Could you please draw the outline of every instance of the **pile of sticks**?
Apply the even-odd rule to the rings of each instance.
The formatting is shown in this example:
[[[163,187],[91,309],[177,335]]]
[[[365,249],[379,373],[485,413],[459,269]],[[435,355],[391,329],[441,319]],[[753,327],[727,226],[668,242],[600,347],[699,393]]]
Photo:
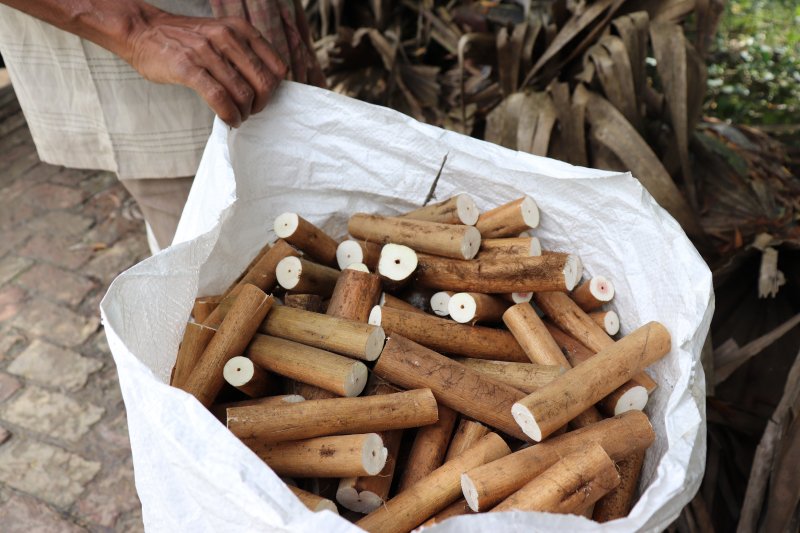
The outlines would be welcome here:
[[[404,532],[460,514],[516,510],[582,514],[601,522],[627,515],[632,505],[645,452],[654,440],[653,428],[642,411],[657,383],[643,370],[670,351],[670,335],[662,325],[653,321],[614,341],[620,322],[614,311],[600,309],[615,296],[611,281],[598,275],[579,284],[583,268],[576,255],[545,250],[530,232],[539,222],[538,205],[526,196],[481,214],[471,197],[463,195],[395,217],[356,213],[349,218],[350,239],[339,243],[296,213],[283,213],[273,223],[278,240],[264,247],[224,294],[197,299],[176,359],[171,384],[192,394],[288,483],[299,499],[312,510],[339,511],[369,532]]]

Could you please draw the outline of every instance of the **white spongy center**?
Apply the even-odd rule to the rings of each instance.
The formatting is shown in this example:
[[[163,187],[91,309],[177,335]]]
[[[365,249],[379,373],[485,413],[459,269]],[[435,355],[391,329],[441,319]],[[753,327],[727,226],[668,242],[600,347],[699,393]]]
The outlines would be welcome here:
[[[302,264],[299,258],[295,257],[286,257],[280,261],[276,267],[276,277],[279,284],[286,289],[289,290],[293,289],[299,282],[302,270]]]
[[[368,318],[368,323],[377,326],[381,326],[382,318],[382,307],[379,305],[375,305],[372,309]]]
[[[363,263],[364,257],[363,250],[358,242],[354,240],[347,240],[340,243],[337,248],[336,255],[338,265],[341,271],[343,270],[353,263]]]
[[[452,319],[460,323],[467,323],[474,319],[476,313],[477,305],[474,298],[469,293],[457,293],[452,296],[448,304],[448,312]]]
[[[540,217],[538,206],[532,198],[526,196],[521,205],[521,212],[523,220],[530,228],[535,228],[539,225]]]
[[[418,260],[416,252],[407,246],[390,243],[383,246],[381,250],[378,268],[378,272],[382,275],[394,281],[401,281],[407,279],[416,269],[418,264]]]
[[[450,294],[445,291],[441,291],[436,293],[432,296],[430,301],[431,307],[434,312],[437,316],[448,316],[449,314],[448,305],[451,298]]]
[[[344,270],[354,270],[362,272],[369,273],[369,269],[368,268],[365,264],[361,263],[352,263],[347,266],[346,266]]]
[[[647,388],[638,385],[631,388],[620,397],[614,408],[614,414],[615,416],[631,410],[643,410],[646,405],[648,398]]]
[[[458,216],[463,224],[472,226],[476,224],[479,216],[479,210],[472,197],[467,194],[462,194],[457,197],[456,203]]]
[[[571,291],[576,286],[582,275],[582,264],[578,256],[570,254],[567,258],[563,271],[564,274],[566,290]]]
[[[542,439],[542,432],[533,415],[527,407],[519,403],[512,404],[512,415],[514,419],[526,435],[536,442],[540,442]]]
[[[589,288],[592,295],[598,300],[604,302],[608,302],[614,297],[615,291],[613,283],[603,276],[596,276],[591,279]]]
[[[473,259],[480,249],[481,239],[481,235],[479,230],[472,226],[468,226],[461,243],[461,252],[465,260],[466,259]]]
[[[299,226],[299,216],[295,213],[288,212],[280,215],[274,220],[274,230],[278,238],[286,238],[292,236]]]
[[[250,359],[242,356],[237,356],[230,359],[225,365],[223,369],[223,375],[225,380],[232,386],[237,387],[247,384],[252,379],[255,372],[254,365]]]
[[[620,326],[619,317],[615,311],[608,311],[605,315],[604,319],[604,323],[606,332],[610,335],[615,335],[619,332]]]
[[[511,297],[512,301],[516,304],[523,303],[527,303],[531,301],[533,293],[531,292],[515,292],[511,293]]]
[[[472,481],[466,473],[461,473],[461,484],[462,492],[467,503],[473,512],[479,512],[479,498],[477,489]]]
[[[388,455],[388,450],[383,446],[383,442],[381,438],[378,434],[372,433],[365,438],[362,450],[362,462],[367,473],[373,476],[378,474],[384,468]]]
[[[365,356],[368,361],[373,361],[377,359],[383,350],[386,338],[383,328],[379,327],[375,327],[373,331],[369,334],[365,350]]]

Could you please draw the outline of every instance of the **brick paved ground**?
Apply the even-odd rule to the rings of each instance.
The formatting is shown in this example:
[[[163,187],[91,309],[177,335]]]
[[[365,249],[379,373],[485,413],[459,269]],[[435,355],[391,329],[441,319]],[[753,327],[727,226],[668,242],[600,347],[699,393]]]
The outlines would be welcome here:
[[[99,303],[110,281],[121,271],[149,255],[141,217],[134,203],[111,173],[69,170],[40,162],[12,90],[0,89],[0,529],[4,533],[66,531],[141,531],[141,507],[135,491],[125,412],[119,389],[116,370],[99,323]]]

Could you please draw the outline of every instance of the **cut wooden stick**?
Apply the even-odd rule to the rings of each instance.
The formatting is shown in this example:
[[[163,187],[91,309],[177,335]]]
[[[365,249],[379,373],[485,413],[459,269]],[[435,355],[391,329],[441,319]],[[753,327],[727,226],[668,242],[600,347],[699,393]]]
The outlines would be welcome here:
[[[405,218],[435,222],[446,224],[460,224],[472,226],[477,222],[480,212],[472,197],[467,194],[459,194],[441,202],[416,209],[399,217]]]
[[[416,281],[422,286],[434,289],[461,292],[500,293],[550,291],[567,291],[572,289],[580,276],[580,262],[577,256],[565,254],[553,254],[536,257],[516,258],[512,260],[494,260],[456,261],[451,259],[425,254],[418,254],[418,265],[416,273]]]
[[[455,293],[448,291],[441,291],[434,293],[430,300],[430,304],[431,308],[436,315],[442,317],[449,316],[448,306],[450,299]]]
[[[636,374],[668,353],[670,349],[670,333],[658,322],[649,322],[629,335],[600,352],[585,362],[569,370],[548,384],[514,404],[512,411],[514,418],[526,434],[535,441],[540,441],[612,392]]]
[[[406,465],[398,484],[398,491],[402,492],[410,487],[442,465],[457,418],[457,413],[444,405],[439,405],[439,420],[434,424],[419,428],[409,453]]]
[[[335,316],[321,314],[282,306],[275,306],[258,329],[262,333],[366,361],[374,361],[381,353],[386,336],[382,327]]]
[[[567,367],[560,365],[548,365],[529,363],[521,363],[486,360],[471,358],[460,358],[456,360],[472,369],[509,385],[526,393],[532,392],[542,387],[566,371]]]
[[[284,295],[284,305],[291,308],[300,309],[317,313],[321,312],[323,302],[320,296],[315,294],[298,294],[293,293]]]
[[[366,272],[355,271],[348,268],[343,271],[338,279],[326,311],[326,315],[367,323],[372,306],[378,303],[382,290],[382,286],[379,276]]]
[[[265,442],[278,442],[303,439],[328,435],[376,432],[422,426],[435,423],[438,419],[437,403],[430,389],[419,389],[399,393],[353,398],[340,398],[320,400],[308,400],[297,404],[265,407],[255,406],[232,408],[228,409],[227,427],[240,439],[256,439]]]
[[[431,389],[440,403],[467,416],[475,419],[517,438],[528,440],[511,417],[511,406],[523,398],[524,393],[505,384],[488,377],[399,335],[393,334],[388,340],[381,356],[373,369],[376,374],[390,382],[404,388],[416,388],[427,387]]]
[[[508,446],[496,433],[490,433],[482,438],[475,446],[455,459],[446,463],[412,486],[388,501],[385,505],[358,521],[356,525],[371,533],[403,533],[409,531],[454,502],[460,498],[459,477],[461,473],[477,466],[493,461],[510,453]]]
[[[324,298],[329,298],[333,291],[340,272],[332,268],[305,260],[297,257],[286,257],[277,264],[275,272],[278,282],[285,290],[301,293],[308,293],[317,294]]]
[[[290,380],[290,392],[293,394],[299,395],[308,400],[320,400],[327,399],[338,398],[341,396],[334,393],[314,385],[295,380]]]
[[[256,365],[248,358],[241,356],[237,356],[230,359],[225,365],[223,369],[223,377],[227,383],[253,398],[257,398],[266,396],[277,391],[277,386],[275,378],[262,368]]]
[[[280,215],[274,221],[274,230],[276,235],[302,251],[311,258],[320,263],[331,266],[336,265],[337,253],[337,242],[316,226],[295,213],[288,212]]]
[[[387,217],[358,213],[351,216],[348,225],[349,233],[355,237],[385,244],[392,243],[404,245],[420,252],[459,259],[472,259],[479,250],[481,237],[479,231],[472,226],[455,225],[393,217]]]
[[[350,265],[354,263],[363,263],[373,272],[377,269],[382,245],[378,243],[361,240],[355,240],[349,239],[340,243],[337,248],[337,260],[340,270],[344,270]]]
[[[525,196],[500,206],[481,214],[476,224],[476,228],[480,231],[482,238],[498,238],[515,236],[521,232],[538,226],[540,217],[538,207],[532,198]]]
[[[192,311],[192,316],[196,322],[202,324],[206,319],[210,315],[223,299],[222,295],[214,295],[212,296],[208,296],[196,298]]]
[[[170,385],[181,388],[189,376],[217,330],[200,324],[194,323],[187,323],[183,339],[179,348]]]
[[[444,462],[454,459],[470,448],[489,432],[488,428],[478,422],[462,418],[447,449],[447,453],[444,459]]]
[[[328,499],[315,494],[290,485],[288,487],[302,503],[304,505],[313,512],[320,512],[326,510],[339,514],[335,503]]]
[[[580,450],[565,456],[518,491],[495,507],[491,512],[501,512],[515,510],[547,512],[563,514],[578,513],[591,506],[599,499],[620,484],[620,477],[616,470],[614,463],[600,445],[593,443]]]
[[[616,335],[619,331],[620,327],[619,317],[615,311],[611,310],[609,311],[605,311],[589,313],[590,318],[610,336]]]
[[[402,335],[429,348],[444,353],[476,358],[517,362],[529,362],[528,358],[510,333],[502,330],[477,326],[469,326],[423,313],[411,312],[391,307],[376,307],[371,311],[369,323],[382,326],[387,335]]]
[[[548,468],[562,457],[579,449],[589,443],[596,442],[600,444],[613,461],[619,461],[634,452],[646,450],[654,441],[655,433],[646,415],[638,411],[630,411],[618,416],[569,432],[536,445],[522,449],[502,459],[466,472],[462,477],[462,488],[466,500],[474,511],[485,511],[514,493]]]
[[[478,322],[491,323],[501,322],[503,313],[509,308],[510,304],[501,298],[486,294],[467,292],[455,293],[450,299],[448,306],[448,312],[452,319],[459,323],[463,324],[468,323],[473,324]]]
[[[602,498],[596,504],[591,518],[596,521],[601,523],[628,516],[632,506],[645,456],[645,451],[637,451],[617,463],[617,467],[620,478],[620,483],[618,487]]]
[[[270,396],[234,402],[229,402],[212,405],[211,410],[212,414],[224,424],[226,423],[227,413],[227,408],[232,407],[241,407],[257,405],[261,405],[265,406],[298,403],[306,400],[303,396],[296,394],[285,394],[287,395]]]
[[[531,301],[534,292],[515,292],[502,294],[500,296],[509,302],[513,304],[526,303]]]
[[[377,271],[381,278],[387,286],[387,290],[391,290],[399,288],[405,285],[411,278],[417,267],[418,261],[416,252],[407,246],[389,243],[383,246],[378,264]]]
[[[404,300],[385,292],[380,296],[379,307],[386,307],[421,314],[426,314],[423,310]]]
[[[385,466],[387,451],[380,436],[375,433],[363,434],[319,437],[289,442],[268,443],[264,444],[251,440],[243,441],[274,471],[279,475],[299,478],[314,477],[344,477],[368,475],[376,475]]]
[[[441,522],[451,517],[474,513],[469,507],[465,500],[461,498],[438,513],[422,524],[422,527],[428,527]]]
[[[188,377],[181,388],[194,396],[207,408],[211,405],[224,384],[223,368],[229,359],[242,353],[250,341],[272,305],[274,299],[253,285],[245,285],[239,292],[229,311]]]
[[[381,433],[381,437],[387,452],[387,458],[384,467],[378,474],[371,476],[350,477],[341,479],[336,495],[337,501],[343,506],[348,509],[365,514],[373,511],[385,503],[388,497],[392,482],[397,458],[404,430],[395,430]]]
[[[614,285],[610,280],[603,276],[594,276],[594,277],[578,285],[570,295],[580,308],[587,312],[598,309],[604,304],[612,300],[615,293]]]
[[[496,259],[507,260],[520,257],[542,256],[541,245],[539,239],[535,237],[511,237],[513,238],[491,239],[482,239],[481,243],[481,247],[476,257],[478,259]]]
[[[266,335],[256,335],[246,350],[245,355],[262,368],[289,378],[316,386],[341,396],[351,397],[359,395],[365,386],[368,376],[367,367],[361,362],[330,352],[288,340]]]

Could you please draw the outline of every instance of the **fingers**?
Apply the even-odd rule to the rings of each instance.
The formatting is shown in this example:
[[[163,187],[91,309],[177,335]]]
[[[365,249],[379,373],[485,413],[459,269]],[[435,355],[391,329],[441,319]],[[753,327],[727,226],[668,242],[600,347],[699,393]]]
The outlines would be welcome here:
[[[249,81],[244,78],[207,40],[204,40],[193,49],[198,56],[197,63],[204,65],[209,74],[224,88],[237,107],[239,112],[241,122],[245,121],[251,114],[256,94]]]
[[[196,91],[206,102],[209,106],[224,122],[233,127],[239,127],[242,122],[242,116],[238,106],[227,89],[205,69],[200,67],[195,68],[186,83],[189,87]]]

